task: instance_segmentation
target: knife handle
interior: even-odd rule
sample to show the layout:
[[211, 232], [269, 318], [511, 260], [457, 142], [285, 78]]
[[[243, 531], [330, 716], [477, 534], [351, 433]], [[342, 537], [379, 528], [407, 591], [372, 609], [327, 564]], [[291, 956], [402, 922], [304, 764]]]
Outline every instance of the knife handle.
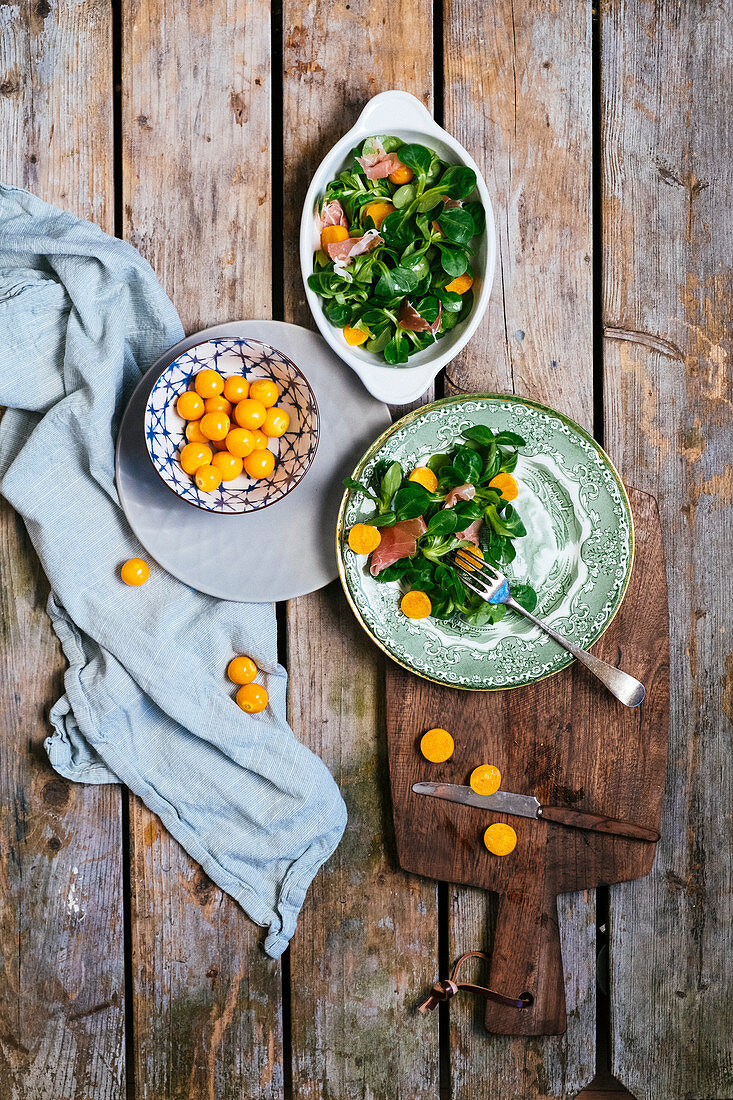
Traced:
[[656, 843], [660, 838], [660, 831], [598, 814], [564, 807], [550, 806], [541, 806], [538, 815], [540, 819], [570, 827], [599, 832], [616, 836]]

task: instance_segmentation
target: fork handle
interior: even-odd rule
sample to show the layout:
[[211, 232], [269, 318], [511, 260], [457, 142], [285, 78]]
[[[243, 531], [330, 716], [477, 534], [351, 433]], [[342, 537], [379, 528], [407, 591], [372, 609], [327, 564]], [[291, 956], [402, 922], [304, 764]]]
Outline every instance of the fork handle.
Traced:
[[583, 649], [561, 635], [552, 627], [538, 618], [511, 597], [505, 602], [507, 606], [520, 613], [547, 634], [581, 663], [606, 686], [609, 691], [623, 704], [629, 707], [637, 707], [645, 698], [645, 687], [636, 679]]

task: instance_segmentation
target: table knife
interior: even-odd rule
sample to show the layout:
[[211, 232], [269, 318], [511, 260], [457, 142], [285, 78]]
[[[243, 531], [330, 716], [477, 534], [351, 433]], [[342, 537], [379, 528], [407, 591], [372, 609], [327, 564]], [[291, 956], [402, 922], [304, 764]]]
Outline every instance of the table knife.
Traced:
[[422, 782], [412, 785], [413, 792], [487, 810], [548, 821], [569, 827], [609, 834], [616, 836], [656, 843], [660, 838], [660, 831], [598, 814], [565, 807], [542, 805], [534, 795], [522, 795], [504, 791], [498, 791], [491, 795], [478, 795], [471, 787], [445, 783]]

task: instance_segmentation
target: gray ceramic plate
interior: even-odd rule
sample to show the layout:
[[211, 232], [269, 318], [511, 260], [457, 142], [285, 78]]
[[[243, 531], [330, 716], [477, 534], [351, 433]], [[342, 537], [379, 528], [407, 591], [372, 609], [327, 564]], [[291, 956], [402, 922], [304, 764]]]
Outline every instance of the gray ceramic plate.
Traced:
[[[449, 449], [469, 425], [484, 424], [496, 431], [514, 431], [526, 440], [514, 475], [521, 489], [514, 504], [527, 529], [527, 535], [516, 541], [517, 556], [506, 574], [532, 584], [539, 594], [537, 614], [585, 649], [591, 646], [609, 625], [625, 593], [633, 564], [633, 522], [626, 491], [608, 456], [583, 429], [556, 411], [513, 396], [475, 394], [442, 400], [413, 411], [385, 432], [364, 455], [353, 476], [367, 482], [378, 460], [400, 461], [405, 471], [424, 464], [432, 454]], [[381, 649], [400, 664], [427, 679], [466, 689], [493, 690], [525, 685], [550, 675], [572, 662], [567, 652], [513, 611], [496, 624], [475, 628], [458, 616], [443, 622], [435, 619], [409, 620], [399, 612], [399, 583], [381, 583], [371, 576], [363, 558], [357, 557], [347, 548], [348, 529], [373, 511], [362, 495], [346, 492], [339, 515], [337, 542], [340, 575], [348, 598], [362, 625]]]
[[[277, 321], [242, 321], [221, 325], [192, 335], [169, 350], [142, 379], [125, 412], [118, 437], [116, 460], [116, 481], [121, 505], [134, 532], [151, 557], [174, 576], [198, 590], [223, 599], [253, 602], [271, 602], [289, 599], [321, 588], [338, 575], [333, 539], [343, 482], [370, 441], [391, 422], [387, 407], [374, 399], [319, 335], [302, 328]], [[320, 439], [317, 454], [305, 477], [286, 497], [260, 511], [239, 516], [210, 514], [181, 501], [164, 485], [149, 460], [143, 433], [143, 417], [148, 396], [160, 372], [186, 349], [207, 340], [229, 337], [252, 338], [277, 347], [303, 371], [315, 394], [320, 412]]]

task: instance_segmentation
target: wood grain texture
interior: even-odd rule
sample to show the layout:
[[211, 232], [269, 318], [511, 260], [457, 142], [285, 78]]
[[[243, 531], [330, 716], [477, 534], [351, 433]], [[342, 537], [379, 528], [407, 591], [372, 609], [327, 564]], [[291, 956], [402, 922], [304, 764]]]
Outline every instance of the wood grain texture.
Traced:
[[237, 1100], [281, 1097], [283, 1084], [280, 963], [267, 959], [260, 945], [261, 934], [235, 902], [219, 890], [137, 799], [131, 799], [131, 827], [133, 990], [136, 1097], [178, 1100]]
[[[648, 874], [654, 857], [654, 844], [559, 826], [549, 819], [533, 820], [499, 814], [413, 793], [413, 784], [424, 780], [465, 785], [475, 765], [488, 761], [500, 768], [503, 789], [536, 796], [543, 805], [566, 807], [577, 814], [599, 812], [652, 829], [658, 828], [662, 804], [669, 720], [669, 648], [666, 582], [658, 512], [653, 497], [631, 491], [639, 556], [623, 606], [593, 651], [601, 658], [635, 670], [647, 687], [647, 697], [640, 708], [626, 709], [578, 664], [518, 692], [466, 692], [422, 681], [392, 663], [387, 670], [387, 723], [390, 771], [398, 854], [402, 866], [415, 873], [489, 889], [500, 894], [488, 985], [512, 998], [531, 992], [535, 1004], [519, 1012], [487, 1002], [486, 1027], [494, 1033], [516, 1035], [558, 1034], [566, 1029], [565, 1004], [556, 901], [558, 895]], [[419, 751], [419, 737], [439, 721], [455, 733], [455, 751], [445, 764], [428, 765]], [[499, 819], [514, 827], [518, 838], [514, 853], [501, 860], [489, 854], [481, 842], [484, 829]]]
[[669, 771], [660, 851], [650, 879], [611, 890], [611, 981], [614, 1072], [639, 1100], [733, 1097], [731, 956], [733, 952], [730, 809], [733, 678], [730, 621], [732, 596], [733, 413], [731, 375], [733, 301], [731, 204], [733, 197], [731, 93], [733, 45], [729, 5], [686, 1], [669, 6], [631, 0], [602, 6], [602, 76], [605, 375], [606, 438], [627, 480], [658, 495], [662, 512], [671, 600], [673, 697]]
[[[143, 252], [173, 300], [188, 333], [208, 324], [252, 316], [268, 316], [271, 308], [270, 242], [271, 238], [269, 7], [254, 0], [232, 0], [223, 4], [169, 5], [160, 0], [132, 0], [124, 5], [123, 102], [125, 236]], [[265, 957], [259, 933], [236, 904], [216, 888], [136, 798], [130, 801], [136, 1095], [152, 1100], [254, 1098], [266, 1100], [282, 1095], [281, 965]]]
[[317, 876], [309, 892], [291, 948], [293, 1091], [298, 1098], [405, 1100], [438, 1096], [438, 1049], [437, 1018], [424, 1022], [415, 1011], [423, 990], [435, 979], [437, 962], [437, 892], [435, 884], [405, 874], [397, 867], [388, 791], [384, 719], [383, 667], [377, 651], [362, 633], [340, 591], [334, 584], [321, 593], [289, 604], [291, 720], [296, 733], [326, 762], [340, 785], [349, 813], [349, 823], [340, 847]]
[[[591, 65], [590, 3], [536, 5], [528, 2], [462, 3], [447, 0], [444, 10], [445, 87], [445, 126], [465, 144], [480, 164], [494, 203], [497, 223], [497, 274], [486, 320], [447, 373], [447, 389], [514, 391], [557, 407], [589, 429], [592, 425], [592, 396]], [[591, 893], [561, 897], [559, 905], [569, 1029], [563, 1038], [519, 1040], [486, 1037], [481, 1007], [455, 1003], [451, 1008], [451, 1095], [472, 1100], [499, 1097], [572, 1097], [593, 1076], [595, 1039], [594, 897]], [[496, 914], [494, 900], [478, 890], [451, 888], [450, 957], [478, 947], [490, 948]]]
[[[72, 784], [51, 771], [42, 743], [49, 730], [47, 707], [63, 692], [63, 659], [45, 611], [49, 587], [20, 520], [3, 501], [0, 511], [0, 891], [0, 1097], [4, 1100], [38, 1100], [50, 1096], [78, 1100], [119, 1100], [124, 1094], [124, 988], [120, 789]], [[97, 3], [23, 4], [0, 6], [0, 177], [111, 229], [111, 12]]]
[[125, 0], [123, 47], [123, 145], [125, 236], [146, 256], [174, 301], [188, 333], [215, 323], [249, 317], [268, 317], [271, 311], [270, 90], [270, 6], [260, 0], [229, 0], [168, 5], [159, 0]]
[[0, 117], [2, 180], [26, 188], [111, 232], [113, 216], [112, 195], [112, 17], [108, 4], [94, 0], [26, 0], [17, 3], [0, 5]]
[[[639, 1100], [726, 1100], [733, 1095], [729, 1002], [722, 1000], [731, 950], [729, 805], [733, 670], [730, 640], [731, 370], [731, 38], [724, 0], [604, 0], [602, 6], [605, 419], [606, 444], [629, 481], [660, 496], [673, 601], [673, 727], [663, 840], [651, 878], [612, 889], [611, 954], [615, 1070]], [[51, 772], [41, 745], [63, 665], [45, 615], [46, 586], [19, 520], [0, 508], [0, 894], [0, 1100], [122, 1100], [124, 1085], [120, 795], [115, 788], [69, 785]], [[335, 587], [294, 603], [288, 614], [294, 728], [331, 766], [349, 802], [350, 831], [309, 894], [293, 947], [293, 1096], [336, 1099], [438, 1096], [437, 1014], [413, 1020], [414, 1006], [437, 975], [436, 889], [397, 869], [385, 776], [383, 666]], [[450, 371], [446, 388], [513, 390], [551, 403], [591, 427], [590, 3], [444, 2], [445, 122], [482, 164], [495, 204], [500, 254], [490, 313]], [[160, 0], [124, 0], [123, 110], [125, 233], [154, 264], [190, 330], [213, 321], [270, 314], [269, 9], [255, 0], [166, 5]], [[280, 1097], [283, 1091], [279, 969], [261, 956], [256, 932], [134, 799], [131, 805], [136, 1049], [134, 1094], [139, 1097]], [[21, 0], [0, 5], [0, 175], [112, 230], [111, 8], [100, 0]], [[309, 323], [295, 255], [301, 199], [316, 163], [375, 91], [401, 86], [432, 102], [431, 13], [429, 0], [308, 4], [290, 0], [285, 6], [285, 295], [287, 320]], [[463, 1100], [570, 1097], [593, 1074], [595, 933], [590, 893], [561, 898], [560, 923], [570, 1030], [562, 1040], [487, 1038], [482, 1004], [454, 1003], [450, 1011], [450, 1094]], [[496, 905], [484, 890], [450, 887], [450, 956], [493, 942]]]
[[[340, 785], [348, 807], [349, 821], [344, 841], [312, 885], [291, 947], [293, 1094], [301, 1100], [425, 1100], [438, 1097], [438, 1019], [421, 1020], [415, 1006], [437, 974], [437, 886], [402, 873], [396, 865], [388, 790], [383, 702], [383, 664], [378, 651], [360, 631], [337, 583], [321, 593], [292, 602], [287, 612], [292, 725], [298, 735], [325, 760]], [[297, 265], [297, 235], [303, 197], [319, 160], [354, 122], [368, 98], [388, 88], [405, 88], [429, 105], [432, 98], [431, 4], [426, 0], [353, 0], [345, 6], [287, 0], [283, 10], [284, 40], [285, 317], [290, 322], [310, 324]]]
[[481, 168], [493, 201], [497, 227], [497, 262], [494, 286], [486, 319], [464, 351], [447, 369], [448, 384], [463, 390], [494, 388], [501, 392], [512, 391], [560, 409], [590, 430], [592, 423], [592, 363], [591, 102], [591, 5], [585, 0], [539, 5], [529, 0], [501, 0], [494, 2], [446, 0], [444, 15], [445, 86], [445, 127], [467, 147]]
[[0, 957], [0, 1097], [4, 1100], [36, 1100], [49, 1095], [78, 1100], [119, 1100], [124, 1094], [124, 986], [120, 803], [119, 788], [72, 784], [52, 771], [42, 745], [49, 731], [47, 707], [62, 694], [65, 665], [45, 612], [49, 586], [19, 518], [4, 504], [0, 521], [0, 567], [4, 581], [0, 593], [0, 817]]

